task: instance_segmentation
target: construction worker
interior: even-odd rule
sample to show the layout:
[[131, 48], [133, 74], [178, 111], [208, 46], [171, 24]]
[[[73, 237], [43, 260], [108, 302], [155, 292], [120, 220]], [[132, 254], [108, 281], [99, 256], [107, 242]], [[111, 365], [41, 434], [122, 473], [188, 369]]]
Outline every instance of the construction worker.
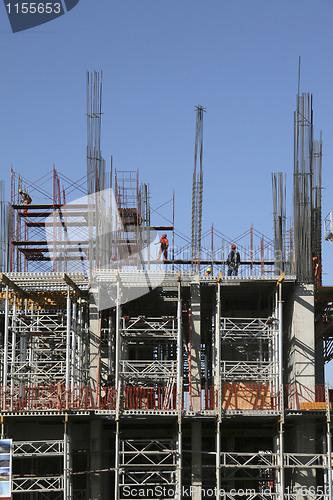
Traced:
[[228, 276], [237, 276], [238, 274], [238, 268], [240, 264], [240, 255], [238, 251], [236, 251], [236, 246], [237, 245], [233, 244], [231, 246], [231, 250], [229, 254], [227, 259], [228, 269]]
[[104, 394], [101, 399], [102, 401], [103, 406], [105, 406], [108, 404], [112, 403], [112, 399], [114, 395], [113, 393], [115, 380], [114, 374], [109, 374], [106, 381], [105, 382], [104, 386], [102, 387]]
[[315, 253], [313, 253], [312, 255], [313, 266], [314, 280], [316, 287], [320, 286], [321, 282], [321, 263], [320, 263], [318, 255]]
[[[31, 204], [32, 200], [30, 196], [21, 189], [18, 190], [19, 194], [21, 197], [21, 202], [25, 204], [23, 205], [27, 205]], [[26, 207], [23, 211], [23, 212], [25, 215], [28, 211]]]
[[209, 266], [206, 270], [205, 274], [203, 275], [206, 276], [210, 276], [212, 271], [210, 267]]
[[164, 260], [167, 260], [167, 252], [169, 244], [166, 234], [163, 234], [160, 240], [160, 248], [159, 253], [157, 257], [157, 260], [159, 260], [163, 252], [164, 257]]

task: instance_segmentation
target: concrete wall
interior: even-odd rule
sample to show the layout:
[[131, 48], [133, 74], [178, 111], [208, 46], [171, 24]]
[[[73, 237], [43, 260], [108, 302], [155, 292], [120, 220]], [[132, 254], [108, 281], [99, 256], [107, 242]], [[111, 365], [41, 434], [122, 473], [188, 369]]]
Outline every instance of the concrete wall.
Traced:
[[290, 303], [291, 313], [287, 327], [287, 334], [285, 338], [287, 354], [287, 380], [284, 380], [285, 383], [293, 383], [297, 382], [303, 385], [315, 387], [315, 342], [314, 319], [314, 285], [296, 284], [293, 296]]

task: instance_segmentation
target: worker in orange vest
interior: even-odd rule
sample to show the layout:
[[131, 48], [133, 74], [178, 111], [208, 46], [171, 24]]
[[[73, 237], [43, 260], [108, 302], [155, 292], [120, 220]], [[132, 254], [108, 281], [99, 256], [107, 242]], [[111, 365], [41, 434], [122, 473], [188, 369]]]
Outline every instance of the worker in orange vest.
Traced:
[[321, 263], [320, 263], [318, 255], [315, 253], [313, 253], [312, 262], [313, 260], [314, 283], [315, 282], [316, 287], [320, 286], [321, 282]]
[[210, 276], [212, 271], [210, 267], [209, 266], [206, 270], [205, 274], [203, 275], [206, 276]]
[[[27, 205], [31, 204], [32, 200], [30, 196], [21, 189], [18, 190], [19, 194], [21, 197], [21, 202]], [[23, 212], [25, 215], [28, 211], [26, 207], [23, 211]]]
[[157, 260], [159, 260], [163, 252], [164, 257], [164, 260], [167, 260], [167, 252], [169, 244], [166, 233], [165, 235], [164, 233], [160, 239], [160, 248], [159, 253], [157, 257]]

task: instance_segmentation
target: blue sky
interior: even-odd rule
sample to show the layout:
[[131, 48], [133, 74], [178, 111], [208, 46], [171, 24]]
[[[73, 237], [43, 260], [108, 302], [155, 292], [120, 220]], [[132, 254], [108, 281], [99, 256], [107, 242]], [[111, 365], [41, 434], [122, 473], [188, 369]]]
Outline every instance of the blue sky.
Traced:
[[[213, 221], [216, 228], [231, 237], [241, 234], [252, 225], [267, 236], [272, 237], [271, 171], [287, 172], [289, 216], [291, 212], [293, 154], [293, 116], [297, 91], [298, 57], [301, 56], [301, 91], [314, 93], [315, 139], [323, 129], [323, 217], [333, 209], [333, 93], [333, 29], [333, 5], [331, 0], [176, 0], [80, 0], [78, 6], [64, 16], [40, 27], [16, 34], [11, 33], [4, 5], [0, 5], [1, 114], [0, 119], [1, 149], [1, 177], [9, 184], [10, 165], [33, 181], [55, 166], [74, 180], [81, 177], [86, 168], [85, 70], [103, 69], [103, 100], [102, 153], [108, 163], [112, 153], [115, 167], [121, 170], [140, 169], [140, 180], [150, 184], [153, 209], [171, 198], [175, 188], [176, 208], [175, 226], [190, 236], [191, 197], [195, 128], [195, 104], [202, 104], [207, 110], [204, 119], [204, 209], [203, 228], [208, 229]], [[333, 246], [324, 241], [324, 284], [333, 284]], [[164, 208], [164, 215], [171, 217], [171, 204]]]

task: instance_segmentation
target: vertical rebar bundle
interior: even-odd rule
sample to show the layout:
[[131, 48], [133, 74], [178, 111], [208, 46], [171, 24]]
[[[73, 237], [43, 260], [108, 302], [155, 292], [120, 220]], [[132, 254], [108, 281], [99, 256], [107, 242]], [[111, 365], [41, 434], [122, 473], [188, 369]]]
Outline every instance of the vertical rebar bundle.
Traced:
[[322, 141], [313, 141], [313, 121], [312, 94], [304, 94], [297, 95], [296, 108], [294, 115], [294, 233], [296, 274], [298, 279], [303, 282], [313, 282], [313, 258], [314, 254], [321, 259], [321, 169]]
[[274, 229], [274, 261], [276, 274], [281, 274], [285, 269], [285, 243], [284, 241], [286, 229], [286, 209], [285, 205], [286, 201], [286, 182], [284, 182], [283, 173], [279, 172], [280, 173], [272, 173], [272, 183], [273, 205]]
[[87, 111], [87, 189], [88, 195], [93, 193], [100, 189], [99, 182], [101, 175], [101, 166], [102, 162], [101, 151], [101, 126], [102, 104], [102, 72], [99, 73], [95, 71], [92, 73], [86, 72], [86, 89]]
[[320, 140], [314, 140], [313, 143], [312, 156], [313, 178], [313, 190], [312, 201], [313, 205], [312, 212], [312, 253], [317, 256], [320, 264], [319, 269], [318, 285], [322, 280], [322, 238], [322, 208], [321, 204], [322, 192], [322, 132], [320, 132]]
[[203, 148], [203, 114], [205, 110], [202, 106], [196, 106], [196, 129], [195, 144], [194, 167], [193, 179], [192, 200], [192, 254], [191, 258], [192, 266], [192, 271], [195, 271], [200, 268], [201, 231], [202, 225], [202, 206], [203, 184], [203, 172], [202, 168]]
[[89, 248], [88, 253], [91, 272], [94, 267], [100, 267], [105, 264], [106, 258], [104, 253], [105, 247], [105, 232], [104, 224], [106, 213], [106, 209], [103, 198], [97, 194], [104, 189], [105, 173], [105, 163], [101, 155], [101, 127], [102, 105], [102, 72], [97, 72], [89, 73], [87, 70], [86, 77], [87, 120], [87, 183], [88, 205], [88, 218]]

